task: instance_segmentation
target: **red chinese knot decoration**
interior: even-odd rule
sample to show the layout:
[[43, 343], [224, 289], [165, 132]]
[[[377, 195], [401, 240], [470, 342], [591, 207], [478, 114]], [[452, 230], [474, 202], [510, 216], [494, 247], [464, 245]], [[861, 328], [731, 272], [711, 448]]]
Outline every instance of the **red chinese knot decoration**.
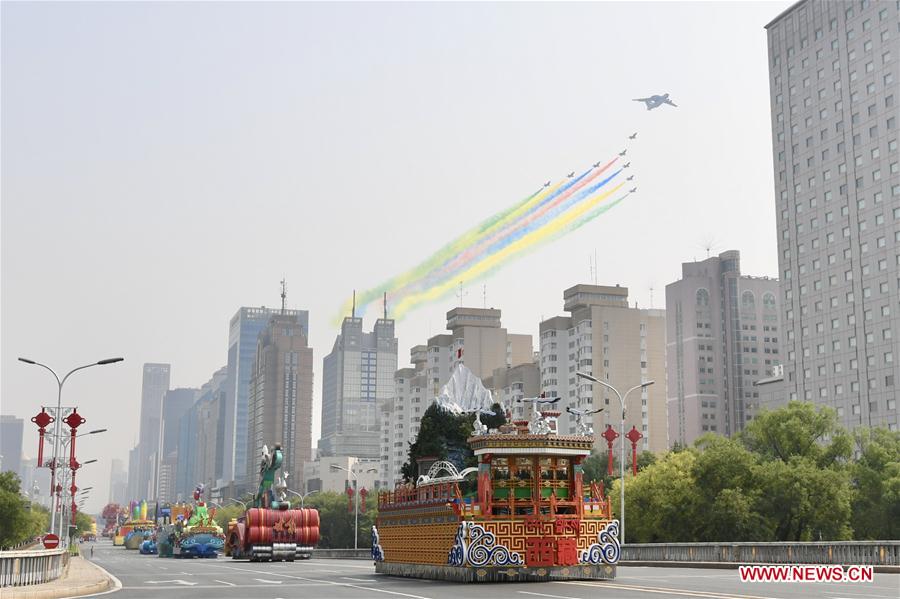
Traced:
[[641, 432], [637, 431], [634, 425], [631, 430], [626, 434], [626, 438], [631, 442], [632, 446], [632, 465], [633, 475], [636, 475], [637, 471], [637, 455], [636, 446], [638, 441], [644, 437]]
[[348, 487], [346, 490], [346, 493], [348, 497], [348, 513], [352, 513], [353, 511], [353, 502], [352, 500], [354, 495], [354, 491], [352, 487]]
[[611, 477], [613, 473], [613, 455], [612, 450], [614, 441], [618, 438], [619, 434], [608, 424], [606, 429], [601, 436], [608, 442], [608, 473]]
[[46, 427], [54, 421], [54, 418], [42, 408], [42, 411], [35, 416], [30, 420], [38, 426], [39, 436], [38, 457], [37, 461], [38, 467], [43, 467], [43, 450]]
[[368, 490], [364, 487], [359, 491], [362, 505], [361, 508], [363, 513], [367, 512], [366, 511], [366, 498], [368, 494]]

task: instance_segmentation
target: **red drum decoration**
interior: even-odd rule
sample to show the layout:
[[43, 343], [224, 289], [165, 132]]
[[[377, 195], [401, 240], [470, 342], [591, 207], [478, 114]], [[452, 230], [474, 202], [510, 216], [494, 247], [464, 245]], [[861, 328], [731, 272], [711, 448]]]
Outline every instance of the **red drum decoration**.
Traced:
[[247, 511], [246, 522], [249, 545], [266, 545], [274, 543], [294, 543], [305, 546], [315, 545], [319, 539], [319, 518], [318, 511], [314, 509], [306, 509], [276, 510], [260, 508], [251, 508]]

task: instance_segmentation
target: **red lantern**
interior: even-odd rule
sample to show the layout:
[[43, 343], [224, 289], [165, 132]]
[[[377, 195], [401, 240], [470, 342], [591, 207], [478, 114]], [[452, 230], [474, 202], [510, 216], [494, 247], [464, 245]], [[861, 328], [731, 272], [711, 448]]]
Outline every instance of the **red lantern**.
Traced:
[[346, 493], [348, 497], [348, 513], [353, 513], [353, 505], [352, 498], [353, 500], [354, 491], [352, 487], [348, 487], [346, 490]]
[[637, 459], [636, 444], [643, 436], [641, 432], [637, 431], [634, 425], [631, 430], [626, 434], [626, 438], [632, 443], [632, 451], [633, 475], [636, 475], [637, 471]]
[[608, 424], [606, 429], [601, 436], [606, 439], [608, 446], [608, 473], [611, 477], [613, 473], [613, 455], [612, 450], [614, 441], [618, 438], [619, 434]]
[[366, 498], [368, 494], [368, 490], [364, 487], [358, 492], [360, 493], [361, 503], [361, 508], [363, 513], [367, 512], [366, 511]]

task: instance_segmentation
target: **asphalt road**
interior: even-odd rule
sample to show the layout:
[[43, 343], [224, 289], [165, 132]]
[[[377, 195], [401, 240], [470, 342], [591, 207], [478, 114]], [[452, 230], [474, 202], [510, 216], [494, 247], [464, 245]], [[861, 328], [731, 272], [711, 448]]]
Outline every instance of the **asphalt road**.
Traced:
[[654, 599], [696, 597], [704, 599], [897, 599], [900, 595], [900, 574], [876, 574], [872, 583], [741, 583], [737, 570], [633, 567], [620, 567], [615, 581], [488, 584], [467, 584], [399, 578], [375, 574], [373, 564], [359, 560], [316, 559], [291, 563], [253, 563], [221, 557], [217, 559], [161, 559], [155, 556], [145, 556], [102, 541], [95, 544], [93, 561], [119, 579], [123, 588], [110, 594], [109, 599], [165, 598], [170, 599], [313, 599], [317, 598], [354, 599], [366, 598], [459, 599], [482, 597], [493, 599], [555, 599], [650, 598]]

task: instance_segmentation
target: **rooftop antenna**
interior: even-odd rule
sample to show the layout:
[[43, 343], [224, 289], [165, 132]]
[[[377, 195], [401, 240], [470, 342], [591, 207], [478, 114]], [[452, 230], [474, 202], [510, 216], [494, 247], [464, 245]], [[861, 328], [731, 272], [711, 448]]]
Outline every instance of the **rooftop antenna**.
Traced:
[[487, 301], [486, 299], [487, 295], [486, 288], [486, 284], [483, 284], [483, 308], [486, 309], [487, 307]]
[[593, 281], [594, 285], [598, 285], [598, 270], [597, 251], [595, 247], [594, 251], [593, 264]]
[[387, 315], [387, 297], [386, 290], [383, 295], [383, 302], [384, 320], [387, 320], [388, 316]]
[[459, 289], [456, 295], [457, 295], [458, 298], [460, 303], [460, 307], [462, 307], [463, 303], [462, 304], [463, 298], [468, 293], [463, 291], [463, 283], [461, 280], [459, 283]]
[[284, 278], [282, 278], [281, 283], [281, 314], [284, 315], [285, 313], [286, 291], [286, 283]]
[[351, 318], [355, 318], [356, 298], [356, 294], [355, 289], [353, 290], [352, 307]]
[[652, 310], [653, 306], [653, 287], [652, 284], [649, 288], [650, 298], [650, 307]]
[[706, 251], [707, 260], [710, 256], [711, 250], [715, 247], [715, 243], [714, 239], [710, 238], [704, 243], [700, 246]]

